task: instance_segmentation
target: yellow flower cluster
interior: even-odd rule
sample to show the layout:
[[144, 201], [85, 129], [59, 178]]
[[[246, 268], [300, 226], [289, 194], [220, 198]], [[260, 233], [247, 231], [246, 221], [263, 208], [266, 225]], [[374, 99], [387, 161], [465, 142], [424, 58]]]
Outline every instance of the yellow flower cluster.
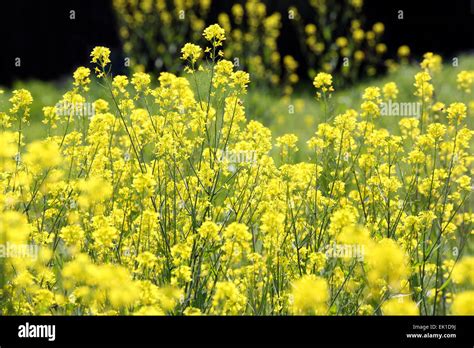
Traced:
[[461, 71], [457, 76], [457, 78], [458, 88], [462, 90], [467, 94], [471, 93], [471, 88], [474, 83], [474, 71]]
[[207, 41], [208, 41], [212, 42], [214, 46], [222, 46], [223, 42], [226, 38], [225, 37], [225, 32], [223, 28], [222, 28], [217, 24], [213, 24], [205, 29], [203, 35]]
[[[141, 72], [128, 76], [109, 76], [109, 50], [98, 46], [91, 55], [105, 89], [103, 99], [94, 100], [95, 115], [86, 119], [57, 115], [53, 121], [58, 125], [43, 139], [23, 145], [22, 123], [33, 100], [28, 90], [17, 90], [10, 98], [9, 116], [18, 122], [2, 123], [0, 142], [0, 314], [127, 315], [207, 315], [281, 315], [288, 314], [335, 315], [361, 315], [474, 314], [474, 290], [473, 257], [461, 254], [472, 247], [474, 216], [469, 197], [473, 172], [472, 131], [466, 125], [466, 118], [473, 116], [461, 101], [443, 106], [431, 84], [433, 64], [415, 76], [415, 94], [425, 106], [423, 119], [403, 118], [399, 123], [399, 132], [390, 132], [377, 124], [382, 98], [395, 99], [399, 89], [394, 83], [366, 88], [361, 105], [337, 114], [327, 108], [327, 122], [319, 123], [305, 150], [306, 161], [297, 160], [296, 151], [304, 152], [296, 134], [286, 134], [274, 140], [270, 130], [256, 120], [247, 121], [242, 101], [250, 77], [217, 54], [211, 61], [205, 90], [195, 83], [194, 68], [182, 78], [170, 73], [160, 73], [156, 86], [151, 75]], [[74, 74], [74, 84], [63, 100], [86, 100], [90, 70], [81, 67]], [[215, 24], [204, 31], [212, 52], [222, 46], [226, 33]], [[319, 73], [313, 84], [323, 96], [333, 91], [333, 79], [329, 73]], [[200, 64], [201, 48], [188, 43], [181, 52], [191, 66]], [[53, 118], [50, 108], [44, 112], [49, 124]], [[280, 157], [271, 155], [274, 146], [280, 149]], [[384, 31], [378, 24], [373, 33]]]
[[[90, 55], [92, 59], [92, 62], [97, 64], [98, 65], [95, 69], [95, 70], [98, 75], [98, 77], [103, 77], [105, 74], [104, 70], [105, 66], [111, 62], [110, 59], [110, 53], [111, 53], [109, 48], [101, 46], [96, 46], [93, 50]], [[84, 75], [84, 70], [80, 73], [80, 75]]]
[[313, 84], [317, 91], [317, 97], [320, 98], [322, 94], [326, 98], [327, 95], [334, 91], [332, 78], [332, 75], [327, 73], [321, 72], [314, 77]]
[[[193, 62], [198, 59], [201, 53], [197, 47], [186, 41], [202, 44], [203, 39], [210, 41], [215, 40], [221, 46], [227, 32], [228, 42], [224, 57], [251, 74], [255, 86], [279, 86], [285, 98], [291, 96], [295, 85], [300, 80], [299, 71], [300, 66], [308, 67], [307, 75], [312, 79], [318, 70], [333, 74], [338, 81], [355, 81], [361, 76], [373, 76], [382, 64], [388, 46], [381, 41], [386, 28], [383, 23], [377, 22], [371, 27], [366, 26], [362, 12], [363, 0], [332, 0], [303, 2], [292, 4], [283, 4], [275, 12], [271, 12], [267, 2], [262, 0], [246, 0], [232, 3], [217, 15], [218, 26], [213, 24], [207, 28], [203, 35], [199, 35], [213, 16], [211, 9], [219, 7], [216, 0], [114, 0], [113, 4], [120, 28], [119, 32], [126, 56], [130, 57], [129, 66], [135, 71], [144, 71], [146, 67], [154, 66], [159, 71], [178, 73], [181, 67], [179, 58]], [[290, 32], [295, 31], [298, 48], [303, 54], [300, 63], [291, 55], [282, 55], [278, 46], [283, 31]], [[399, 63], [388, 59], [385, 64], [393, 71]], [[403, 45], [401, 52], [405, 61], [409, 55], [409, 48]], [[338, 17], [338, 31], [326, 24], [334, 21]], [[433, 65], [437, 62], [428, 58], [427, 64]], [[300, 15], [299, 11], [306, 11], [305, 16]], [[147, 33], [144, 46], [143, 33]], [[193, 70], [192, 64], [186, 70]], [[282, 20], [287, 16], [289, 21]]]

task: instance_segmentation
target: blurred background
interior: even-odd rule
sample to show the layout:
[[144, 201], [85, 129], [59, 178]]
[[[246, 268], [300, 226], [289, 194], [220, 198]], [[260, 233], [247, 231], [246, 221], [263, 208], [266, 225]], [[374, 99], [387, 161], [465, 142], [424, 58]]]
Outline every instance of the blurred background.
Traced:
[[[202, 30], [208, 25], [216, 22], [226, 29], [227, 37], [224, 47], [226, 58], [251, 74], [251, 86], [246, 102], [249, 117], [261, 120], [277, 134], [290, 129], [304, 137], [313, 132], [321, 108], [314, 100], [314, 89], [310, 83], [317, 72], [324, 71], [333, 74], [336, 91], [333, 106], [335, 112], [356, 105], [363, 89], [369, 84], [382, 85], [388, 81], [396, 81], [400, 89], [400, 98], [406, 102], [413, 98], [413, 76], [426, 51], [439, 54], [446, 67], [437, 79], [440, 96], [447, 101], [455, 98], [451, 88], [443, 87], [445, 81], [455, 85], [456, 75], [461, 69], [474, 70], [474, 0], [439, 1], [417, 0], [283, 0], [94, 0], [44, 1], [3, 1], [0, 7], [1, 50], [0, 61], [0, 87], [9, 90], [22, 87], [30, 89], [35, 99], [32, 118], [42, 119], [42, 106], [55, 104], [70, 86], [72, 73], [79, 66], [89, 66], [91, 48], [100, 45], [112, 48], [112, 74], [131, 74], [137, 71], [146, 71], [157, 76], [162, 70], [182, 74], [180, 49], [187, 42], [202, 44]], [[98, 89], [90, 91], [92, 96], [104, 94]], [[35, 136], [39, 129], [33, 129], [31, 136]], [[394, 120], [382, 120], [392, 125]]]
[[[193, 31], [190, 23], [193, 15], [208, 24], [219, 21], [219, 14], [226, 13], [233, 19], [232, 7], [239, 3], [244, 9], [247, 1], [189, 1], [85, 0], [51, 1], [20, 0], [3, 2], [0, 6], [0, 27], [2, 34], [0, 63], [0, 85], [8, 85], [18, 79], [33, 79], [53, 80], [72, 72], [78, 65], [88, 65], [90, 50], [97, 45], [103, 45], [111, 48], [115, 55], [115, 59], [134, 53], [142, 55], [148, 54], [147, 60], [136, 56], [138, 63], [148, 63], [147, 68], [156, 68], [153, 64], [156, 59], [165, 54], [154, 47], [143, 47], [151, 34], [155, 33], [154, 46], [174, 44], [176, 47], [165, 47], [164, 51], [172, 49], [179, 53], [181, 41], [171, 36], [167, 42], [155, 32], [172, 29], [186, 41], [194, 35], [188, 33], [182, 34], [182, 30]], [[314, 8], [326, 7], [327, 19], [326, 26], [331, 25], [331, 40], [349, 33], [350, 20], [359, 20], [365, 30], [370, 29], [374, 23], [383, 22], [386, 28], [380, 41], [386, 44], [388, 50], [383, 54], [387, 59], [395, 57], [399, 47], [405, 45], [410, 46], [412, 57], [416, 58], [430, 50], [448, 57], [474, 49], [474, 2], [470, 0], [442, 1], [367, 0], [363, 1], [262, 0], [257, 2], [266, 5], [266, 13], [263, 17], [263, 21], [277, 12], [280, 16], [280, 23], [274, 24], [279, 30], [276, 49], [280, 57], [293, 56], [298, 63], [299, 75], [309, 69], [309, 59], [305, 59], [305, 47], [299, 41], [303, 39], [296, 22], [302, 25], [320, 22], [323, 15]], [[167, 26], [163, 26], [158, 9], [160, 2], [166, 3], [160, 15], [166, 12], [174, 17]], [[291, 21], [287, 12], [293, 7], [297, 9], [301, 18]], [[124, 53], [123, 46], [132, 40], [134, 47]], [[16, 57], [21, 57], [21, 67], [14, 67]], [[185, 19], [179, 19], [180, 6], [184, 11]], [[403, 10], [404, 19], [398, 19], [398, 10]], [[200, 11], [201, 3], [209, 8]], [[199, 22], [194, 28], [204, 27]], [[317, 31], [321, 32], [327, 29], [319, 27]], [[245, 27], [249, 23], [244, 23], [239, 27]], [[357, 9], [358, 2], [363, 5]], [[74, 11], [73, 20], [70, 12]], [[257, 42], [263, 37], [256, 37]], [[260, 14], [254, 13], [258, 19]]]

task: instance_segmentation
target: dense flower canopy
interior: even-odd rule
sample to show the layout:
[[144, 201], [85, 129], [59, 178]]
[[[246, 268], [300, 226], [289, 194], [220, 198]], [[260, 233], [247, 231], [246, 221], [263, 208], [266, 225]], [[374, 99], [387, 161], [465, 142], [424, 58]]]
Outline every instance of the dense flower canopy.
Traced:
[[[186, 44], [181, 51], [189, 75], [179, 76], [164, 72], [156, 79], [141, 71], [131, 76], [110, 76], [110, 49], [98, 46], [90, 53], [97, 77], [105, 89], [103, 99], [91, 99], [87, 89], [94, 79], [88, 67], [75, 70], [73, 88], [63, 96], [62, 103], [93, 103], [94, 114], [88, 117], [73, 111], [61, 114], [53, 107], [44, 107], [44, 127], [49, 130], [46, 138], [25, 144], [22, 132], [29, 120], [32, 95], [26, 90], [13, 91], [8, 110], [0, 114], [0, 244], [16, 248], [26, 245], [37, 247], [31, 257], [8, 256], [0, 258], [0, 314], [204, 314], [223, 315], [303, 314], [389, 315], [400, 314], [473, 314], [474, 267], [472, 257], [462, 253], [472, 241], [474, 217], [469, 199], [473, 166], [471, 139], [474, 133], [465, 124], [472, 113], [462, 101], [440, 106], [431, 83], [440, 64], [435, 55], [427, 55], [414, 79], [414, 92], [423, 107], [421, 116], [400, 119], [398, 135], [378, 126], [381, 102], [398, 98], [398, 86], [393, 82], [365, 89], [362, 105], [336, 115], [327, 114], [307, 143], [308, 160], [297, 162], [298, 136], [288, 133], [273, 141], [271, 131], [258, 121], [247, 119], [242, 99], [251, 78], [217, 53], [225, 40], [225, 31], [216, 23], [203, 31], [210, 47]], [[319, 73], [313, 83], [320, 103], [327, 103], [334, 89], [331, 74]], [[469, 90], [473, 75], [463, 71], [458, 77], [459, 88]], [[197, 83], [196, 74], [209, 76], [209, 84], [203, 87]], [[276, 156], [269, 153], [275, 144]]]

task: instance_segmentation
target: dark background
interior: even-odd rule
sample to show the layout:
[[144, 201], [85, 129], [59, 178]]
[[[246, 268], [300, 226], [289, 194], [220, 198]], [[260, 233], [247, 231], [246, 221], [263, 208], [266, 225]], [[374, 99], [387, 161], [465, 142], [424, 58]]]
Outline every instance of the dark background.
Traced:
[[[48, 80], [56, 79], [69, 74], [79, 65], [87, 65], [89, 61], [89, 53], [94, 46], [103, 45], [111, 48], [113, 53], [112, 60], [121, 59], [121, 43], [117, 33], [116, 21], [110, 0], [65, 0], [61, 1], [17, 0], [10, 1], [2, 0], [0, 7], [0, 85], [9, 85], [15, 80], [32, 78]], [[393, 56], [400, 45], [405, 44], [409, 45], [415, 57], [422, 55], [425, 51], [433, 51], [449, 58], [460, 52], [474, 50], [474, 0], [431, 1], [427, 0], [365, 0], [363, 13], [369, 25], [381, 20], [387, 28], [383, 38], [389, 49], [388, 56]], [[282, 54], [294, 54], [296, 41], [293, 37], [296, 34], [288, 23], [284, 23], [285, 30], [280, 38], [279, 45]], [[285, 12], [289, 5], [295, 4], [302, 8], [309, 7], [306, 0], [267, 0], [269, 11], [278, 10]], [[212, 17], [235, 2], [231, 0], [218, 0], [212, 10]], [[405, 20], [397, 20], [398, 9], [404, 10]], [[76, 20], [69, 20], [69, 10], [76, 10]], [[20, 68], [14, 66], [15, 57], [20, 57], [22, 65]], [[310, 12], [302, 10], [302, 15]], [[287, 16], [282, 19], [288, 21]]]

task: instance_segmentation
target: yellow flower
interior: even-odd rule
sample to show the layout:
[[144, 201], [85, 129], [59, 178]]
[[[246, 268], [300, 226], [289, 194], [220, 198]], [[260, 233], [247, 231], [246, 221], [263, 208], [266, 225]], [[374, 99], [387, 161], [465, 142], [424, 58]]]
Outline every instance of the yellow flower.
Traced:
[[422, 62], [420, 64], [421, 68], [430, 72], [436, 72], [440, 70], [442, 66], [442, 60], [441, 56], [432, 53], [432, 52], [428, 52], [424, 54], [423, 58], [424, 58]]
[[73, 83], [75, 86], [82, 87], [84, 91], [88, 91], [89, 89], [88, 85], [91, 81], [89, 77], [90, 75], [90, 69], [83, 67], [79, 67], [73, 74], [74, 81]]
[[381, 55], [383, 55], [385, 52], [386, 54], [387, 48], [386, 44], [382, 43], [380, 43], [376, 45], [376, 52]]
[[146, 93], [144, 94], [148, 94], [148, 86], [150, 85], [151, 81], [150, 75], [147, 74], [142, 72], [136, 72], [138, 73], [134, 73], [131, 82], [135, 89], [137, 93], [144, 92]]
[[[105, 80], [103, 98], [87, 91], [91, 72], [82, 66], [75, 71], [72, 89], [61, 97], [60, 103], [75, 105], [93, 101], [93, 116], [89, 119], [73, 112], [62, 118], [58, 107], [45, 106], [42, 128], [29, 129], [24, 123], [34, 100], [28, 90], [14, 90], [9, 102], [0, 95], [0, 269], [3, 284], [0, 290], [0, 312], [9, 315], [55, 314], [108, 315], [200, 315], [374, 314], [397, 315], [432, 314], [435, 289], [443, 285], [446, 306], [436, 306], [436, 314], [473, 314], [474, 257], [464, 253], [470, 248], [451, 249], [458, 234], [472, 237], [474, 214], [466, 196], [472, 191], [473, 164], [472, 141], [473, 133], [465, 119], [471, 117], [472, 101], [454, 88], [450, 106], [436, 100], [430, 74], [442, 64], [435, 54], [426, 54], [414, 82], [416, 99], [423, 104], [423, 115], [400, 119], [398, 128], [385, 129], [372, 119], [381, 114], [382, 101], [395, 100], [402, 93], [394, 82], [364, 89], [359, 111], [348, 106], [343, 95], [328, 103], [333, 87], [333, 60], [344, 54], [360, 61], [386, 50], [379, 40], [384, 28], [380, 23], [364, 34], [360, 20], [351, 20], [349, 31], [337, 40], [340, 51], [324, 56], [329, 43], [321, 41], [315, 25], [302, 26], [310, 53], [321, 55], [321, 72], [313, 80], [318, 97], [324, 97], [322, 108], [327, 121], [319, 124], [303, 152], [298, 154], [298, 135], [276, 129], [278, 136], [258, 121], [247, 119], [244, 97], [251, 74], [235, 67], [216, 47], [222, 45], [227, 27], [232, 38], [227, 57], [240, 57], [254, 77], [292, 84], [298, 81], [296, 60], [276, 52], [282, 15], [270, 14], [261, 0], [248, 0], [245, 5], [233, 4], [232, 15], [218, 15], [222, 27], [214, 25], [204, 30], [213, 61], [196, 78], [213, 84], [202, 89], [192, 76], [161, 73], [156, 88], [140, 63], [132, 61], [133, 76], [119, 75]], [[171, 27], [176, 20], [174, 1], [114, 1], [131, 12], [120, 34], [126, 40], [137, 41], [133, 29], [155, 12], [161, 24]], [[291, 105], [309, 128], [319, 119], [305, 100], [286, 97], [281, 102], [267, 107], [281, 126], [287, 126], [286, 108]], [[198, 40], [206, 20], [195, 17], [209, 10], [210, 0], [200, 0], [196, 3], [181, 1], [193, 40]], [[109, 72], [110, 50], [98, 46], [91, 55], [99, 75]], [[180, 54], [191, 66], [203, 53], [199, 46], [186, 44]], [[12, 257], [8, 247], [41, 246], [35, 257]], [[175, 47], [167, 39], [157, 47], [167, 68]], [[471, 74], [461, 71], [457, 80], [460, 90], [472, 89]], [[263, 29], [265, 55], [254, 54], [251, 47]], [[438, 226], [443, 231], [440, 249], [436, 243]], [[375, 64], [353, 67], [375, 71]], [[352, 68], [343, 70], [341, 78], [349, 77]], [[129, 41], [124, 50], [133, 54]], [[407, 63], [408, 52], [399, 61]], [[275, 66], [267, 71], [268, 61]]]
[[[459, 284], [469, 284], [474, 285], [474, 256], [466, 256], [457, 263], [454, 267], [452, 271], [452, 278], [454, 283]], [[468, 178], [469, 182], [470, 184], [470, 178]]]
[[102, 66], [104, 66], [110, 63], [110, 49], [102, 46], [97, 46], [92, 51], [90, 56], [92, 57], [91, 63], [96, 63]]
[[378, 22], [373, 25], [373, 29], [372, 29], [375, 33], [380, 35], [381, 34], [384, 32], [385, 28], [384, 24], [380, 22]]
[[110, 225], [103, 217], [97, 216], [94, 220], [95, 229], [92, 233], [92, 237], [94, 241], [95, 247], [99, 252], [105, 252], [107, 248], [111, 248], [115, 245], [118, 238], [120, 234], [118, 230], [113, 226]]
[[465, 104], [460, 102], [456, 102], [451, 104], [450, 105], [447, 109], [447, 117], [451, 124], [460, 124], [462, 121], [467, 115], [467, 108]]
[[374, 310], [373, 306], [369, 304], [361, 305], [358, 311], [358, 314], [361, 315], [372, 315], [374, 314]]
[[13, 90], [12, 97], [8, 100], [13, 104], [9, 111], [12, 113], [16, 113], [22, 109], [23, 109], [23, 120], [26, 121], [28, 120], [29, 111], [29, 107], [33, 102], [33, 98], [31, 94], [28, 90], [25, 89]]
[[47, 106], [42, 109], [44, 116], [44, 118], [42, 122], [45, 124], [50, 124], [53, 129], [57, 128], [57, 123], [60, 119], [59, 114], [58, 116], [57, 107]]
[[156, 184], [156, 181], [152, 173], [148, 172], [149, 173], [138, 173], [134, 175], [132, 186], [134, 188], [140, 193], [147, 195], [151, 195], [154, 193], [154, 189]]
[[18, 150], [17, 145], [18, 138], [16, 134], [12, 132], [0, 132], [0, 170], [3, 172], [7, 172], [14, 169], [14, 157]]
[[359, 50], [357, 50], [356, 52], [355, 50], [354, 57], [355, 59], [360, 62], [361, 60], [362, 62], [365, 58], [365, 53], [363, 51]]
[[433, 123], [428, 126], [428, 133], [432, 138], [436, 140], [440, 140], [446, 133], [447, 130], [445, 125], [444, 125], [440, 123]]
[[362, 112], [361, 116], [365, 117], [370, 115], [376, 117], [381, 114], [380, 105], [381, 100], [380, 99], [380, 92], [378, 88], [370, 87], [365, 90], [363, 97], [364, 101], [361, 105]]
[[384, 315], [399, 315], [414, 316], [419, 315], [419, 309], [415, 303], [405, 295], [399, 295], [403, 297], [396, 297], [384, 302], [381, 307], [382, 311]]
[[206, 221], [198, 228], [198, 232], [201, 237], [212, 242], [218, 240], [219, 238], [219, 232], [220, 228], [218, 225], [211, 221]]
[[155, 255], [148, 251], [146, 251], [139, 254], [136, 259], [140, 267], [148, 268], [152, 268], [156, 265], [157, 259], [156, 255]]
[[317, 29], [316, 25], [315, 25], [311, 23], [305, 26], [305, 31], [307, 35], [312, 35], [316, 34], [317, 30]]
[[195, 64], [200, 57], [202, 53], [202, 48], [197, 45], [189, 43], [186, 43], [182, 49], [181, 48], [181, 52], [182, 54], [181, 59], [186, 60], [190, 60], [191, 64]]
[[213, 297], [212, 304], [211, 313], [221, 315], [231, 315], [244, 314], [246, 306], [247, 301], [247, 297], [242, 294], [237, 287], [233, 282], [218, 282], [216, 285], [216, 291]]
[[380, 89], [377, 87], [369, 87], [364, 90], [364, 92], [362, 98], [365, 100], [378, 101], [380, 97]]
[[363, 40], [365, 36], [365, 32], [361, 29], [356, 29], [353, 34], [353, 37], [355, 41], [359, 42]]
[[208, 41], [212, 42], [215, 47], [222, 45], [222, 42], [226, 39], [225, 34], [225, 30], [217, 24], [213, 24], [213, 25], [208, 26], [204, 31], [203, 35], [207, 41]]
[[350, 3], [355, 9], [360, 10], [362, 8], [363, 4], [363, 0], [350, 0]]
[[233, 5], [231, 11], [237, 22], [239, 24], [244, 14], [244, 10], [241, 4], [237, 3]]
[[201, 310], [199, 308], [191, 307], [187, 307], [183, 312], [184, 315], [187, 316], [198, 316], [202, 314]]
[[336, 44], [339, 48], [343, 48], [347, 46], [348, 45], [348, 41], [347, 38], [343, 37], [338, 37], [336, 40]]
[[240, 223], [234, 222], [227, 226], [224, 231], [223, 235], [225, 242], [223, 249], [226, 253], [229, 258], [234, 257], [242, 257], [243, 253], [249, 251], [249, 242], [252, 238], [247, 226]]
[[466, 93], [471, 93], [471, 88], [474, 82], [474, 71], [462, 71], [457, 75], [457, 79], [458, 89], [462, 90]]
[[431, 75], [430, 77], [429, 73], [424, 71], [424, 72], [417, 73], [415, 76], [415, 81], [414, 85], [416, 88], [416, 90], [414, 94], [419, 97], [423, 100], [425, 101], [429, 101], [433, 95], [434, 89], [433, 85], [429, 82], [431, 79]]
[[433, 111], [438, 112], [443, 111], [445, 107], [445, 104], [441, 102], [437, 102], [433, 104], [432, 109]]
[[385, 283], [394, 289], [399, 290], [402, 281], [408, 276], [408, 272], [406, 256], [402, 248], [394, 241], [390, 239], [384, 238], [374, 245], [368, 248], [365, 259], [368, 266], [368, 279], [371, 285], [378, 285], [380, 282]]
[[390, 100], [388, 99], [394, 100], [396, 99], [399, 92], [398, 88], [395, 82], [388, 82], [390, 83], [386, 83], [383, 87], [383, 92], [385, 99]]
[[[31, 226], [28, 222], [25, 215], [15, 211], [6, 211], [4, 212], [0, 212], [0, 241], [2, 244], [7, 242], [17, 244], [22, 244], [26, 242], [32, 230]], [[2, 257], [6, 257], [3, 254]]]
[[100, 78], [104, 76], [105, 76], [105, 67], [111, 62], [110, 59], [110, 49], [102, 46], [96, 46], [92, 51], [90, 55], [92, 59], [90, 62], [95, 63], [99, 66], [95, 68], [95, 72], [96, 72], [98, 77]]
[[128, 77], [124, 75], [118, 75], [114, 77], [112, 82], [112, 86], [122, 93], [124, 93], [126, 92], [126, 88], [128, 85], [129, 84]]
[[451, 309], [453, 315], [474, 315], [474, 291], [470, 291], [466, 291], [456, 294], [453, 301]]
[[83, 243], [85, 234], [82, 228], [78, 225], [71, 225], [69, 226], [65, 226], [61, 229], [60, 236], [68, 245], [78, 245], [82, 243]]
[[30, 143], [27, 147], [27, 152], [24, 157], [24, 161], [29, 167], [32, 172], [37, 173], [42, 170], [58, 166], [61, 162], [61, 156], [59, 146], [55, 143], [49, 140], [43, 141], [37, 141]]
[[232, 73], [230, 78], [232, 82], [231, 81], [231, 86], [237, 88], [237, 90], [241, 92], [245, 92], [247, 88], [247, 86], [250, 82], [250, 76], [247, 72], [241, 71], [237, 71], [233, 73]]
[[398, 48], [398, 56], [402, 58], [407, 58], [410, 54], [410, 49], [407, 45], [403, 45]]
[[319, 277], [312, 275], [306, 275], [292, 282], [292, 289], [291, 293], [292, 299], [292, 309], [295, 314], [300, 314], [323, 315], [327, 313], [328, 307], [329, 291], [327, 281]]
[[424, 152], [419, 149], [415, 149], [411, 151], [410, 151], [408, 155], [408, 159], [410, 163], [424, 163], [426, 158]]
[[113, 189], [111, 184], [107, 181], [100, 177], [94, 176], [87, 180], [83, 180], [78, 183], [78, 187], [80, 191], [80, 194], [78, 198], [78, 202], [80, 206], [86, 209], [93, 205], [97, 203], [102, 202], [109, 198], [112, 194]]
[[225, 86], [229, 84], [232, 76], [234, 67], [233, 63], [227, 60], [221, 60], [215, 65], [214, 69], [215, 73], [214, 77], [213, 82], [214, 87], [217, 88], [220, 86]]
[[[323, 93], [335, 91], [332, 85], [332, 75], [327, 73], [321, 72], [316, 75], [316, 76], [313, 81], [313, 84], [316, 89], [322, 91]], [[322, 94], [318, 91], [317, 95], [318, 95], [319, 98]]]
[[375, 33], [372, 31], [367, 31], [366, 34], [366, 38], [369, 44], [369, 45], [373, 45], [374, 43], [375, 37]]
[[471, 189], [471, 177], [467, 175], [464, 175], [462, 176], [455, 181], [458, 183], [460, 189], [466, 191], [470, 191]]
[[290, 71], [295, 71], [298, 67], [298, 63], [292, 56], [288, 55], [286, 55], [283, 60], [285, 67]]
[[288, 149], [296, 149], [297, 151], [296, 144], [299, 138], [294, 134], [286, 134], [276, 139], [277, 143], [277, 147], [285, 147]]
[[94, 109], [95, 113], [105, 113], [109, 111], [109, 106], [108, 102], [102, 99], [97, 99], [93, 104]]

